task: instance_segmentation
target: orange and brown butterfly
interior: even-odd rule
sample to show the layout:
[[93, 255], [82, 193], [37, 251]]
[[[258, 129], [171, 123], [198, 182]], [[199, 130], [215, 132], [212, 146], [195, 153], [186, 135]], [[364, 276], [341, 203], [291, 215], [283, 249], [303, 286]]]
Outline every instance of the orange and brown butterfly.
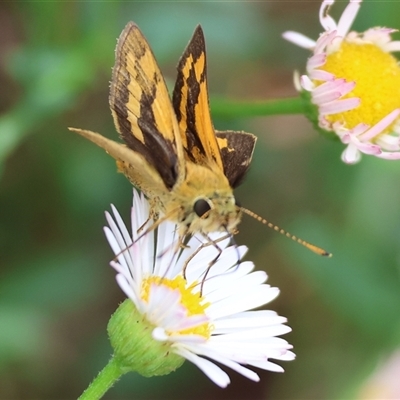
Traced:
[[[117, 162], [118, 169], [150, 200], [152, 217], [157, 220], [159, 214], [163, 215], [153, 226], [166, 219], [178, 224], [181, 241], [188, 234], [199, 233], [206, 235], [215, 231], [223, 231], [229, 234], [235, 233], [243, 211], [276, 229], [275, 226], [236, 204], [233, 189], [240, 184], [250, 165], [257, 137], [249, 133], [233, 131], [216, 131], [213, 126], [210, 113], [207, 83], [205, 42], [202, 27], [197, 27], [178, 64], [178, 73], [171, 101], [165, 82], [148, 42], [136, 24], [129, 22], [120, 35], [116, 50], [116, 59], [110, 87], [109, 103], [116, 128], [125, 144], [117, 143], [91, 131], [73, 128], [69, 129], [82, 135], [107, 151]], [[281, 229], [282, 234], [291, 236]], [[302, 240], [291, 237], [303, 244]]]
[[139, 28], [130, 21], [120, 35], [116, 50], [116, 61], [113, 71], [109, 101], [116, 128], [126, 145], [115, 142], [91, 131], [70, 128], [103, 148], [116, 160], [120, 171], [149, 198], [154, 215], [161, 212], [165, 218], [179, 224], [181, 236], [197, 232], [205, 234], [215, 231], [234, 232], [240, 220], [242, 210], [236, 205], [233, 189], [239, 184], [250, 164], [256, 140], [255, 136], [249, 133], [228, 131], [220, 132], [213, 130], [208, 100], [205, 43], [201, 26], [197, 27], [178, 65], [178, 74], [171, 102], [165, 82], [149, 45]]

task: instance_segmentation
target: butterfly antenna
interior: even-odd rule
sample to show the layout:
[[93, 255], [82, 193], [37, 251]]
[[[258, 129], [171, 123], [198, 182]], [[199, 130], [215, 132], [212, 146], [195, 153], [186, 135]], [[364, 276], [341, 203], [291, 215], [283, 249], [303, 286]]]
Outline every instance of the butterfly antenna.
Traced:
[[325, 250], [302, 239], [288, 232], [276, 225], [272, 223], [253, 212], [245, 208], [240, 207], [241, 211], [260, 222], [266, 225], [270, 228], [279, 233], [300, 244], [315, 253], [319, 255], [327, 257], [331, 257], [332, 253], [328, 252]]

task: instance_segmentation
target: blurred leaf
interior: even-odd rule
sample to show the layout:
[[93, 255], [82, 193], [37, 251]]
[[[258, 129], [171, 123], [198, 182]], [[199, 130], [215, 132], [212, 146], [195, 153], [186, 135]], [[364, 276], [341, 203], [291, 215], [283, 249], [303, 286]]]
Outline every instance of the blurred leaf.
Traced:
[[73, 49], [69, 51], [52, 51], [47, 49], [42, 52], [31, 50], [22, 50], [14, 55], [10, 67], [10, 71], [25, 88], [25, 95], [15, 107], [5, 115], [0, 116], [0, 166], [4, 163], [5, 159], [9, 156], [24, 137], [45, 123], [46, 120], [70, 108], [79, 93], [93, 82], [94, 72], [90, 64], [80, 52]]
[[49, 322], [44, 313], [34, 307], [29, 308], [25, 305], [0, 305], [0, 321], [3, 321], [0, 331], [0, 371], [6, 367], [10, 362], [14, 363], [16, 360], [20, 361], [37, 358], [42, 349], [44, 339], [49, 335], [45, 332], [49, 327]]

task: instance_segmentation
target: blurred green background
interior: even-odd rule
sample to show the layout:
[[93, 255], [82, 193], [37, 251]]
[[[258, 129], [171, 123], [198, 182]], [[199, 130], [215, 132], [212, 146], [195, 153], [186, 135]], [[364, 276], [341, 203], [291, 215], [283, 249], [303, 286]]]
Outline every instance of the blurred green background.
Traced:
[[[321, 30], [318, 19], [319, 1], [201, 2], [58, 2], [0, 2], [0, 399], [76, 399], [112, 354], [105, 331], [108, 319], [123, 297], [108, 263], [112, 256], [103, 233], [104, 213], [113, 202], [128, 221], [131, 201], [131, 186], [123, 176], [116, 173], [115, 162], [100, 149], [67, 130], [68, 126], [87, 128], [117, 139], [108, 105], [108, 89], [116, 39], [128, 20], [136, 21], [146, 36], [168, 81], [173, 83], [177, 61], [198, 22], [203, 25], [207, 46], [210, 95], [249, 100], [297, 96], [291, 80], [295, 69], [303, 70], [308, 53], [281, 39], [284, 30], [296, 30], [316, 39]], [[285, 374], [258, 371], [262, 381], [256, 384], [228, 370], [233, 382], [226, 390], [218, 388], [188, 362], [175, 373], [163, 378], [146, 379], [132, 373], [123, 377], [104, 398], [109, 399], [309, 399], [384, 398], [367, 379], [399, 347], [400, 309], [399, 249], [400, 225], [400, 164], [364, 156], [360, 165], [346, 166], [339, 160], [343, 146], [318, 136], [303, 115], [224, 120], [214, 116], [216, 129], [243, 129], [259, 136], [251, 171], [237, 195], [243, 205], [303, 238], [334, 252], [333, 259], [322, 259], [245, 216], [236, 242], [249, 246], [248, 258], [268, 272], [270, 284], [281, 289], [280, 297], [268, 306], [287, 317], [293, 332], [284, 336], [293, 345], [298, 359], [284, 364]], [[400, 28], [400, 2], [364, 1], [354, 27], [360, 31], [376, 25]], [[347, 2], [336, 3], [331, 15], [339, 17]]]

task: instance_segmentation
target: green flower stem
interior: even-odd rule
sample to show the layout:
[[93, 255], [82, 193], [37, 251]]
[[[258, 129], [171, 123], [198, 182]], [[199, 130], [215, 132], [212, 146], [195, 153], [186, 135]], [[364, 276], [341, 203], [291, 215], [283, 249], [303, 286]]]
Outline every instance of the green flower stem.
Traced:
[[294, 98], [288, 98], [271, 100], [257, 101], [238, 101], [219, 98], [211, 98], [211, 109], [214, 117], [229, 118], [235, 118], [250, 117], [263, 116], [287, 114], [305, 114], [304, 100], [299, 97]]
[[87, 389], [81, 395], [78, 400], [94, 400], [101, 399], [104, 394], [109, 390], [124, 373], [119, 366], [117, 362], [113, 356], [109, 362], [104, 368], [91, 383]]

